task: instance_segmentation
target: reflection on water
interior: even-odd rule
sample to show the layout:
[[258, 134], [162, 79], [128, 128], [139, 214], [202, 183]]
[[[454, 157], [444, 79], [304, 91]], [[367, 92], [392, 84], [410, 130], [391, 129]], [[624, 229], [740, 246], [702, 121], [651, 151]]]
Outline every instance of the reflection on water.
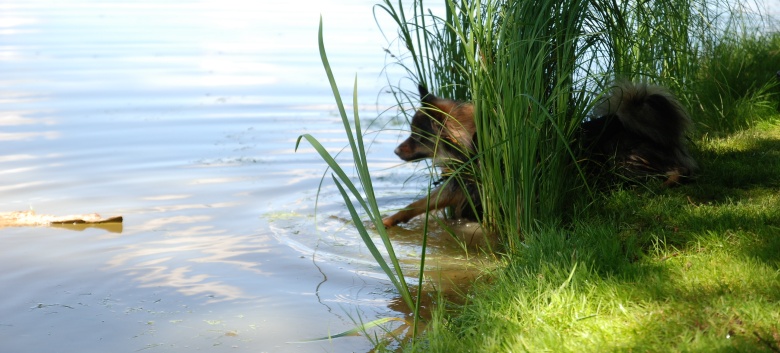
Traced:
[[[371, 13], [374, 0], [301, 1], [284, 8], [254, 1], [227, 0], [192, 2], [58, 1], [18, 0], [0, 4], [0, 212], [34, 209], [37, 213], [57, 215], [94, 213], [124, 216], [124, 224], [0, 228], [0, 287], [6, 289], [0, 307], [0, 352], [64, 351], [68, 352], [189, 351], [314, 352], [370, 351], [370, 342], [357, 336], [310, 343], [288, 343], [352, 329], [356, 316], [365, 321], [405, 315], [389, 285], [359, 241], [335, 188], [326, 182], [317, 195], [326, 166], [305, 142], [295, 151], [296, 138], [303, 133], [313, 134], [333, 153], [341, 152], [346, 142], [316, 46], [317, 26], [322, 13], [328, 52], [343, 93], [350, 92], [357, 73], [361, 117], [377, 126], [369, 152], [381, 205], [389, 210], [406, 205], [422, 186], [406, 182], [415, 167], [400, 164], [391, 151], [402, 136], [391, 116], [376, 117], [394, 103], [390, 97], [382, 96], [385, 43]], [[459, 269], [477, 253], [466, 254], [440, 230], [432, 236], [429, 269]], [[413, 276], [419, 252], [419, 223], [395, 231], [401, 255]]]
[[112, 223], [100, 223], [94, 224], [84, 223], [62, 224], [53, 224], [49, 226], [55, 228], [71, 230], [76, 231], [83, 231], [87, 229], [92, 228], [104, 230], [108, 232], [115, 233], [122, 233], [123, 229], [123, 224], [119, 222]]
[[[261, 270], [256, 262], [239, 260], [245, 255], [266, 253], [268, 249], [246, 244], [249, 239], [220, 235], [221, 231], [202, 226], [195, 226], [170, 235], [174, 237], [142, 244], [126, 246], [119, 255], [113, 257], [107, 263], [109, 271], [116, 268], [127, 272], [141, 288], [172, 287], [183, 295], [209, 298], [208, 302], [251, 298], [241, 287], [223, 283], [222, 280], [211, 275], [194, 270], [195, 264], [228, 265], [238, 272], [248, 272], [257, 275], [270, 275]], [[189, 260], [192, 264], [183, 265], [173, 259], [184, 254], [192, 254]], [[177, 223], [196, 222], [200, 220], [187, 220], [179, 219]]]

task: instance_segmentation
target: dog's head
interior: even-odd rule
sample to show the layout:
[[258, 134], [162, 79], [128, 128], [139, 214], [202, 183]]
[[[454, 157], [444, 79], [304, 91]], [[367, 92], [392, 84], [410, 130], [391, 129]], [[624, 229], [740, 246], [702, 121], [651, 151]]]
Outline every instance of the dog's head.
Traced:
[[475, 130], [473, 114], [473, 105], [452, 100], [440, 98], [428, 92], [425, 86], [419, 84], [418, 88], [421, 100], [421, 105], [414, 115], [411, 122], [411, 135], [396, 148], [394, 152], [404, 161], [412, 161], [429, 158], [437, 160], [448, 158], [463, 158], [473, 150], [472, 136]]

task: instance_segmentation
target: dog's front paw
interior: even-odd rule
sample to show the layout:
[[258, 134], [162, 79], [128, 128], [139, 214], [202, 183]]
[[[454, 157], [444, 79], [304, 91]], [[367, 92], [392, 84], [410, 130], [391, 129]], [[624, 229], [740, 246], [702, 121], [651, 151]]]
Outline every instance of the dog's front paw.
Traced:
[[390, 216], [383, 219], [382, 222], [385, 228], [390, 228], [394, 226], [398, 223], [399, 223], [394, 217]]

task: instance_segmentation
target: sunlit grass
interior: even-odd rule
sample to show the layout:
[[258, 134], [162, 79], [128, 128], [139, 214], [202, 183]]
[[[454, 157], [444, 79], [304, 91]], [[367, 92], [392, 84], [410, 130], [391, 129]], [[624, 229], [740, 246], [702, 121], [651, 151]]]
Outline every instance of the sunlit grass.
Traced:
[[[714, 160], [729, 158], [747, 168], [758, 165], [767, 172], [747, 184], [736, 184], [717, 169], [705, 169], [697, 182], [674, 190], [659, 191], [631, 188], [602, 194], [598, 203], [604, 206], [580, 214], [570, 229], [549, 229], [525, 240], [526, 248], [509, 259], [505, 268], [494, 271], [491, 283], [477, 284], [465, 305], [456, 310], [441, 308], [422, 348], [409, 346], [409, 350], [432, 352], [479, 352], [536, 351], [573, 352], [649, 351], [667, 352], [688, 351], [722, 351], [777, 352], [780, 347], [780, 194], [780, 164], [775, 157], [780, 151], [780, 124], [762, 123], [756, 128], [728, 137], [708, 139], [703, 149]], [[753, 151], [767, 157], [754, 159], [750, 153], [731, 155], [733, 151]], [[753, 149], [757, 141], [764, 141], [759, 150]]]
[[758, 28], [744, 33], [731, 33], [718, 41], [705, 55], [695, 81], [691, 83], [690, 90], [694, 99], [691, 103], [691, 112], [701, 133], [716, 134], [727, 134], [751, 127], [777, 111], [777, 101], [780, 94], [780, 81], [776, 75], [780, 60], [780, 33], [766, 33]]

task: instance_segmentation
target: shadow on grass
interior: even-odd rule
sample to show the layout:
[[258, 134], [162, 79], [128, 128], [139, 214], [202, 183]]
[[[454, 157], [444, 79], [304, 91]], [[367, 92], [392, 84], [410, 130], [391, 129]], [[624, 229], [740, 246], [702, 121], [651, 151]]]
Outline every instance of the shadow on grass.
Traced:
[[[581, 288], [590, 286], [610, 295], [598, 294], [593, 296], [594, 301], [608, 297], [627, 306], [625, 312], [632, 319], [623, 321], [629, 331], [638, 332], [631, 339], [607, 350], [624, 348], [665, 347], [672, 351], [711, 352], [754, 351], [780, 352], [780, 195], [780, 137], [759, 135], [727, 142], [723, 147], [703, 149], [699, 155], [703, 170], [696, 183], [669, 190], [655, 191], [644, 188], [624, 188], [604, 194], [592, 217], [573, 227], [569, 235], [556, 240], [547, 239], [529, 243], [528, 253], [521, 267], [543, 262], [543, 267], [584, 268], [575, 279]], [[588, 291], [577, 290], [580, 295], [589, 295]]]
[[596, 217], [602, 222], [615, 225], [624, 248], [639, 247], [632, 251], [634, 259], [638, 253], [648, 253], [658, 244], [678, 250], [689, 250], [699, 244], [703, 238], [708, 239], [707, 244], [714, 244], [713, 239], [721, 238], [719, 245], [748, 256], [753, 256], [777, 269], [780, 268], [780, 184], [780, 126], [774, 126], [768, 131], [742, 133], [720, 140], [703, 143], [697, 156], [702, 168], [696, 182], [670, 190], [654, 191], [640, 188], [616, 190], [606, 194], [597, 206]]
[[749, 140], [740, 139], [734, 142], [735, 146], [715, 146], [700, 152], [699, 157], [702, 171], [700, 176], [701, 182], [689, 190], [691, 197], [697, 200], [718, 202], [733, 197], [741, 197], [745, 189], [757, 187], [780, 188], [780, 138], [768, 137], [757, 137]]
[[[517, 289], [527, 294], [516, 296], [531, 301], [527, 306], [533, 308], [519, 316], [539, 317], [544, 322], [572, 322], [567, 326], [552, 330], [563, 341], [576, 341], [586, 337], [625, 336], [610, 342], [602, 342], [601, 351], [672, 351], [713, 352], [726, 351], [775, 352], [780, 345], [780, 306], [779, 237], [772, 235], [770, 226], [757, 230], [750, 227], [725, 231], [704, 230], [703, 219], [685, 213], [695, 205], [669, 208], [661, 218], [644, 219], [655, 212], [641, 212], [633, 215], [634, 220], [642, 219], [644, 226], [636, 227], [620, 222], [608, 224], [597, 220], [575, 226], [568, 235], [552, 232], [528, 240], [528, 246], [510, 267], [501, 281], [517, 283]], [[722, 226], [734, 224], [731, 219], [708, 218], [711, 224]], [[551, 328], [542, 326], [539, 331], [528, 336], [545, 336]], [[589, 322], [579, 323], [579, 318], [592, 316]], [[567, 281], [570, 269], [576, 269], [576, 273]], [[557, 308], [562, 316], [551, 315]]]

